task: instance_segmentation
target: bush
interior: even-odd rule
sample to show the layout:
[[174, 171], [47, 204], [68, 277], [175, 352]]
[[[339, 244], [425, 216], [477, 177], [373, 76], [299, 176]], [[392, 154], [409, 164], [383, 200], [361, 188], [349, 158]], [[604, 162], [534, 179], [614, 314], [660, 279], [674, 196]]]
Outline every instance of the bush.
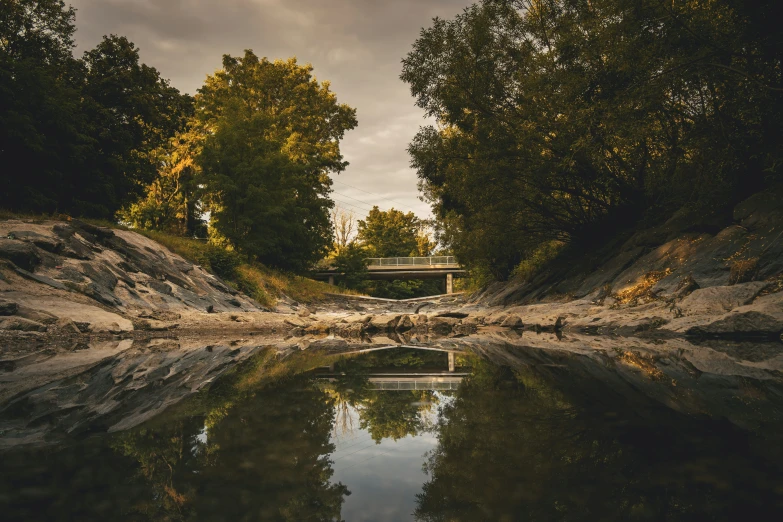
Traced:
[[532, 254], [517, 265], [512, 272], [511, 279], [519, 281], [528, 281], [543, 270], [542, 269], [553, 261], [557, 257], [564, 245], [562, 241], [553, 240], [553, 241], [544, 242], [535, 249]]

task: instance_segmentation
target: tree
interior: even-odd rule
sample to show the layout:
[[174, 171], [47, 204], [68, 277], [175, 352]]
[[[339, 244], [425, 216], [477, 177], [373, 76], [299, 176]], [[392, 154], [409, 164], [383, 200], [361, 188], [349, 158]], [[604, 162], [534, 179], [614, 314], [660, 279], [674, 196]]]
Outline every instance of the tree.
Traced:
[[364, 280], [367, 272], [368, 263], [365, 249], [354, 240], [338, 250], [331, 263], [337, 271], [342, 274], [340, 277], [339, 283], [349, 288], [358, 288]]
[[299, 66], [295, 59], [271, 62], [248, 51], [240, 58], [224, 56], [222, 70], [209, 77], [196, 97], [196, 120], [204, 137], [203, 150], [199, 156], [206, 201], [211, 212], [212, 226], [242, 252], [270, 266], [301, 271], [323, 257], [331, 245], [332, 232], [328, 211], [334, 204], [328, 196], [331, 184], [328, 173], [342, 171], [347, 164], [340, 155], [339, 142], [344, 132], [356, 126], [355, 110], [337, 102], [327, 82], [319, 84], [311, 75], [312, 66]]
[[159, 166], [158, 176], [146, 188], [146, 196], [117, 213], [120, 220], [135, 228], [163, 231], [174, 235], [187, 236], [206, 237], [207, 227], [203, 217], [201, 197], [203, 191], [199, 188], [200, 168], [196, 161], [201, 149], [201, 140], [191, 127], [189, 131], [178, 135], [165, 146], [155, 152]]
[[81, 174], [74, 179], [74, 209], [78, 214], [110, 217], [125, 204], [132, 202], [142, 195], [145, 187], [154, 180], [157, 170], [158, 150], [185, 126], [188, 117], [192, 112], [192, 99], [170, 86], [168, 81], [162, 78], [157, 70], [139, 62], [139, 49], [125, 37], [111, 35], [106, 37], [92, 50], [85, 52], [83, 60], [86, 70], [85, 84], [82, 90], [83, 109], [89, 120], [89, 132], [96, 152], [83, 167]]
[[58, 0], [2, 0], [0, 12], [0, 164], [3, 171], [0, 177], [0, 205], [15, 210], [31, 212], [64, 212], [92, 217], [111, 218], [122, 205], [133, 201], [153, 179], [156, 169], [154, 152], [181, 128], [190, 110], [190, 99], [168, 85], [155, 69], [139, 63], [138, 49], [125, 38], [111, 35], [77, 61], [73, 56], [74, 10]]
[[354, 213], [346, 210], [335, 204], [331, 211], [331, 219], [334, 230], [334, 250], [339, 251], [353, 241], [356, 231], [356, 221]]
[[387, 211], [382, 211], [375, 205], [364, 220], [358, 220], [358, 239], [373, 257], [403, 257], [419, 255], [428, 255], [429, 251], [420, 251], [419, 247], [424, 245], [418, 239], [424, 223], [411, 212], [405, 213], [393, 208]]
[[89, 148], [88, 139], [83, 133], [79, 97], [81, 72], [79, 64], [72, 56], [75, 11], [59, 0], [0, 0], [0, 206], [15, 210], [30, 211], [56, 211], [63, 196], [70, 194], [70, 179], [73, 173], [73, 159]]
[[409, 147], [412, 161], [441, 226], [441, 235], [463, 263], [488, 269], [501, 278], [541, 243], [553, 240], [589, 244], [611, 235], [616, 227], [663, 220], [683, 205], [711, 210], [723, 208], [779, 177], [783, 154], [779, 139], [783, 110], [782, 39], [765, 19], [773, 5], [766, 1], [756, 9], [732, 0], [708, 2], [648, 2], [633, 6], [623, 0], [580, 2], [565, 0], [483, 0], [450, 21], [437, 19], [421, 35], [403, 62], [402, 79], [409, 84], [419, 106], [438, 120], [438, 126], [422, 128]]

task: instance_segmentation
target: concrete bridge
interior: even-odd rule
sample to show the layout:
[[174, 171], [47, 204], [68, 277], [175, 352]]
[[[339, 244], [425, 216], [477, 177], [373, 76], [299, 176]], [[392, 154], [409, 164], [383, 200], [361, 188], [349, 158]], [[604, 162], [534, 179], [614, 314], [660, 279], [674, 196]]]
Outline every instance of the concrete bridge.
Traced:
[[[435, 391], [456, 390], [462, 381], [471, 372], [457, 372], [455, 355], [462, 351], [436, 348], [413, 346], [386, 346], [356, 351], [352, 353], [366, 353], [374, 351], [401, 348], [413, 348], [448, 353], [447, 368], [438, 366], [427, 367], [403, 368], [396, 367], [388, 368], [370, 368], [363, 374], [367, 379], [369, 389], [398, 391], [407, 390], [431, 390]], [[313, 372], [317, 379], [328, 382], [336, 382], [342, 374], [335, 372], [335, 364], [317, 369]]]
[[[465, 275], [466, 271], [458, 264], [453, 256], [432, 256], [430, 257], [402, 257], [380, 258], [367, 258], [368, 264], [366, 278], [370, 280], [393, 280], [430, 279], [445, 278], [447, 293], [453, 293], [453, 278]], [[334, 284], [335, 276], [343, 275], [334, 268], [327, 268], [316, 273], [314, 278]]]

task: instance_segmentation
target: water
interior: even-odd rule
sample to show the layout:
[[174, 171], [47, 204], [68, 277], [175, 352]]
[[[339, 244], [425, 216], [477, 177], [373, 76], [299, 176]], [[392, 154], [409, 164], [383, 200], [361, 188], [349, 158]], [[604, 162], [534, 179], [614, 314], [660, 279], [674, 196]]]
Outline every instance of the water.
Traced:
[[[783, 447], [781, 441], [783, 390], [779, 380], [701, 373], [678, 361], [670, 361], [660, 373], [637, 361], [612, 363], [607, 359], [530, 348], [490, 347], [482, 355], [461, 351], [458, 342], [449, 347], [457, 354], [400, 348], [341, 358], [303, 354], [279, 360], [263, 348], [208, 388], [179, 402], [138, 426], [109, 433], [97, 407], [75, 420], [76, 402], [39, 416], [43, 404], [30, 399], [0, 410], [6, 427], [26, 417], [28, 431], [45, 427], [38, 443], [8, 445], [0, 454], [0, 519], [5, 520], [393, 521], [640, 520], [779, 520], [783, 512]], [[75, 387], [69, 380], [35, 392], [53, 403], [57, 390]], [[99, 370], [78, 377], [81, 391], [106, 378]], [[121, 398], [151, 407], [126, 390]]]

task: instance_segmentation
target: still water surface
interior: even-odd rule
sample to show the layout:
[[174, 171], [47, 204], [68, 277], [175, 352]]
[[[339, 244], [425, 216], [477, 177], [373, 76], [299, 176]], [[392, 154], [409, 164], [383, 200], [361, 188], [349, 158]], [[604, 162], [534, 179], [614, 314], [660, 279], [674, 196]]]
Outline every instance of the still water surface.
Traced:
[[702, 376], [689, 383], [624, 375], [581, 357], [531, 362], [522, 351], [500, 359], [458, 353], [450, 363], [446, 352], [395, 349], [346, 358], [277, 363], [262, 354], [213, 385], [141, 426], [113, 434], [98, 425], [75, 434], [51, 434], [54, 444], [16, 447], [0, 453], [0, 520], [224, 521], [323, 521], [710, 520], [783, 520], [783, 456], [780, 414], [783, 397], [779, 383]]

